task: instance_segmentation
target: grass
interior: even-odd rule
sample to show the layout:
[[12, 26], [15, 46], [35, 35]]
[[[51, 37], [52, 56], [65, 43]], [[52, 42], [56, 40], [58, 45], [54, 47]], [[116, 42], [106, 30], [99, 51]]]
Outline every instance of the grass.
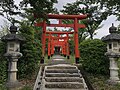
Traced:
[[49, 60], [47, 55], [45, 55], [44, 60], [45, 60], [44, 63], [48, 63], [50, 59]]
[[68, 61], [72, 64], [76, 63], [75, 62], [75, 56], [74, 55], [70, 55], [70, 59], [67, 59], [67, 61]]
[[33, 90], [31, 87], [26, 85], [27, 86], [25, 86], [21, 89], [19, 90]]
[[[31, 86], [29, 86], [28, 87], [27, 85], [23, 87], [19, 90], [33, 90]], [[0, 90], [7, 90], [5, 86], [1, 84], [0, 85]]]

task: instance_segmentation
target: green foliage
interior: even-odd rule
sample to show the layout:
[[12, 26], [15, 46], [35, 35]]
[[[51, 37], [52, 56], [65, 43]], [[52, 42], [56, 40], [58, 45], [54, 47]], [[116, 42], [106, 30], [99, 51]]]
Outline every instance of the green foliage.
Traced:
[[24, 78], [24, 77], [26, 78], [32, 76], [35, 72], [37, 67], [38, 67], [40, 59], [41, 59], [41, 44], [38, 36], [36, 35], [39, 33], [35, 32], [35, 28], [31, 26], [26, 22], [22, 24], [20, 28], [20, 31], [22, 35], [26, 38], [26, 40], [23, 44], [22, 42], [21, 51], [21, 52], [23, 55], [23, 57], [19, 60], [18, 65], [18, 70], [19, 68], [18, 72], [20, 76], [20, 78]]
[[106, 44], [100, 40], [99, 39], [95, 39], [93, 40], [86, 40], [80, 43], [80, 47], [81, 57], [83, 61], [82, 63], [85, 70], [91, 73], [96, 74], [107, 74], [109, 71], [109, 62], [108, 58], [104, 55], [106, 51]]
[[0, 41], [0, 84], [6, 81], [7, 73], [7, 61], [3, 55], [5, 54], [5, 43], [4, 43]]
[[0, 90], [7, 90], [7, 87], [6, 89], [5, 85], [0, 84]]

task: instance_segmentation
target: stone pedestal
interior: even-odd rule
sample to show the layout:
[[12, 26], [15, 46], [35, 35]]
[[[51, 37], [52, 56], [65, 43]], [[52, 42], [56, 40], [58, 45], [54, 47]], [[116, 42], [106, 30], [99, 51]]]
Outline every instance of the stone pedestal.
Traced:
[[109, 58], [110, 60], [110, 69], [109, 67], [110, 71], [110, 78], [109, 82], [114, 83], [112, 84], [120, 82], [120, 80], [118, 76], [118, 71], [119, 69], [117, 63], [116, 58]]
[[109, 58], [110, 62], [110, 69], [109, 67], [110, 71], [110, 80], [114, 82], [115, 82], [119, 81], [118, 72], [119, 69], [117, 63], [117, 58]]
[[17, 64], [18, 58], [19, 58], [23, 55], [22, 54], [18, 52], [14, 52], [12, 53], [7, 53], [3, 56], [7, 57], [8, 61], [8, 78], [6, 83], [6, 87], [11, 90], [16, 90], [14, 89], [21, 86], [21, 85], [17, 80], [17, 70], [18, 72], [17, 68]]
[[120, 56], [120, 53], [110, 52], [106, 52], [106, 54], [109, 58], [110, 62], [110, 68], [109, 66], [110, 74], [110, 79], [107, 81], [111, 84], [115, 84], [120, 83], [120, 80], [118, 74], [119, 67], [118, 69], [117, 61]]

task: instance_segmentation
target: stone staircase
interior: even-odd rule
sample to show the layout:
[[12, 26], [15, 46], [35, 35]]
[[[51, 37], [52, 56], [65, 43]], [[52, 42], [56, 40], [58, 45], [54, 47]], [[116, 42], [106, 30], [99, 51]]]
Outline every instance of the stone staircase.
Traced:
[[77, 67], [69, 64], [56, 64], [58, 65], [53, 65], [45, 66], [41, 82], [38, 89], [35, 90], [88, 90], [87, 86], [81, 74], [80, 73], [80, 72]]

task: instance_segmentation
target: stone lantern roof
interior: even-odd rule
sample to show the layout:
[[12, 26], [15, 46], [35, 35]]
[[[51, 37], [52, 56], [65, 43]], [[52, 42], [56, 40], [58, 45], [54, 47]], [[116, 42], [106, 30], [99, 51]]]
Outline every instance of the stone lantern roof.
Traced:
[[120, 33], [117, 32], [117, 29], [114, 25], [113, 23], [112, 25], [109, 29], [109, 32], [110, 34], [106, 36], [101, 38], [102, 41], [120, 41]]
[[17, 31], [17, 27], [13, 25], [11, 26], [10, 27], [10, 32], [12, 33], [16, 33]]
[[24, 41], [25, 39], [22, 35], [16, 34], [17, 30], [17, 27], [13, 25], [11, 26], [10, 27], [10, 31], [11, 33], [6, 35], [1, 38], [3, 42], [4, 40], [5, 42], [8, 41]]

